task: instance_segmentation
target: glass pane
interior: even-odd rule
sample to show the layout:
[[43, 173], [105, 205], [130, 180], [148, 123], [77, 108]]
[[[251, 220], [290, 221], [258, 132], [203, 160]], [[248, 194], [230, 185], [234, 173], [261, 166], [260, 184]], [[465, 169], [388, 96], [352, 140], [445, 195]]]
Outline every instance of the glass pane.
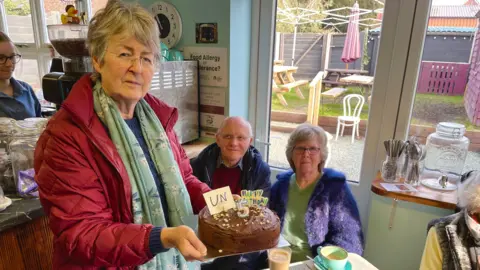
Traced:
[[91, 0], [92, 6], [92, 16], [100, 9], [105, 7], [108, 1], [109, 0]]
[[16, 43], [34, 43], [34, 39], [32, 21], [29, 0], [5, 0], [4, 3], [6, 13], [8, 30], [10, 38]]
[[66, 13], [65, 9], [66, 7], [69, 3], [67, 3], [62, 1], [58, 1], [46, 0], [48, 1], [44, 1], [44, 7], [46, 18], [46, 23], [47, 25], [56, 24], [61, 24], [61, 15]]
[[[468, 0], [468, 4], [455, 6], [439, 5], [434, 1], [430, 15], [420, 67], [409, 128], [408, 136], [415, 136], [419, 143], [425, 146], [426, 155], [420, 164], [420, 182], [435, 188], [441, 187], [438, 180], [444, 174], [448, 176], [450, 181], [448, 187], [455, 188], [454, 184], [461, 174], [468, 171], [480, 168], [480, 105], [477, 101], [480, 94], [480, 86], [477, 73], [480, 68], [480, 39], [475, 37], [478, 19], [474, 16], [480, 9], [480, 5]], [[457, 14], [461, 14], [461, 18], [457, 18]], [[451, 124], [439, 124], [445, 122]]]
[[[67, 2], [55, 0], [48, 0], [44, 1], [44, 7], [46, 19], [46, 25], [62, 24], [61, 19], [61, 15], [66, 13], [65, 9], [68, 4], [72, 4], [69, 2]], [[47, 35], [48, 43], [50, 43], [49, 39], [48, 38], [48, 32]]]
[[[367, 123], [378, 49], [383, 6], [379, 1], [358, 1], [360, 6], [354, 7], [355, 1], [331, 1], [327, 4], [319, 4], [315, 6], [298, 4], [286, 7], [279, 0], [277, 10], [276, 35], [274, 53], [272, 92], [270, 142], [268, 161], [271, 166], [290, 168], [286, 158], [285, 151], [288, 138], [295, 127], [306, 121], [321, 127], [328, 133], [330, 153], [326, 166], [346, 172], [348, 180], [358, 181], [360, 177], [361, 159], [363, 153]], [[312, 13], [305, 20], [323, 22], [302, 24], [295, 30], [295, 23], [288, 18], [296, 18], [298, 14], [304, 17], [305, 13]], [[352, 109], [344, 115], [343, 102], [348, 96]], [[347, 31], [349, 26], [358, 33], [357, 38]], [[341, 124], [337, 131], [337, 125], [340, 118]], [[350, 16], [354, 11], [359, 16]]]
[[25, 82], [31, 85], [34, 90], [37, 91], [41, 89], [41, 83], [40, 76], [36, 59], [23, 59], [15, 66], [14, 77], [17, 79]]

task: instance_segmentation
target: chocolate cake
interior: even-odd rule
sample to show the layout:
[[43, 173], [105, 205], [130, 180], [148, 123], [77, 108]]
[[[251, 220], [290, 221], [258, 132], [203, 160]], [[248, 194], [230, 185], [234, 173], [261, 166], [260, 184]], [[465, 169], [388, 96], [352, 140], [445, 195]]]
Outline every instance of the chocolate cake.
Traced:
[[245, 211], [236, 209], [231, 209], [211, 216], [207, 206], [199, 213], [199, 239], [206, 245], [217, 250], [221, 253], [240, 253], [268, 249], [277, 246], [279, 240], [280, 230], [280, 222], [278, 216], [269, 209], [265, 207], [256, 205], [248, 206], [248, 215], [245, 215]]

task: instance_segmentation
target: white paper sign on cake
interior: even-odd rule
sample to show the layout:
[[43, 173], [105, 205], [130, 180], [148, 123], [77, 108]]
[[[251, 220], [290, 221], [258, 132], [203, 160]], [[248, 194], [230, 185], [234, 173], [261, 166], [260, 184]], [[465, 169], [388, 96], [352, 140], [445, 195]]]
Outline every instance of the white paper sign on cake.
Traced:
[[216, 189], [209, 192], [203, 194], [205, 200], [210, 213], [212, 215], [225, 211], [232, 208], [237, 208], [231, 192], [230, 187], [227, 186], [222, 188]]

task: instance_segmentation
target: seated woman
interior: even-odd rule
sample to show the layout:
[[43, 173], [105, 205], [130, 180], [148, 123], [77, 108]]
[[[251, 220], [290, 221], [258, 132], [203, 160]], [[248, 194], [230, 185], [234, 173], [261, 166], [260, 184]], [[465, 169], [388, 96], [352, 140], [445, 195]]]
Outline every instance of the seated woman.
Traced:
[[292, 253], [292, 262], [305, 260], [307, 256], [317, 256], [317, 247], [333, 245], [342, 247], [348, 251], [362, 255], [363, 251], [363, 236], [359, 213], [356, 202], [347, 184], [344, 174], [333, 169], [323, 168], [328, 157], [327, 140], [326, 133], [322, 128], [308, 124], [301, 124], [291, 134], [286, 149], [286, 156], [292, 170], [288, 171], [277, 176], [277, 182], [273, 185], [269, 204], [271, 209], [277, 213], [281, 220], [282, 234], [291, 245]]
[[204, 192], [210, 191], [209, 187], [193, 176], [188, 157], [179, 142], [173, 128], [178, 118], [178, 110], [148, 94], [154, 73], [160, 60], [159, 30], [152, 14], [137, 4], [130, 4], [123, 1], [108, 1], [106, 7], [95, 14], [89, 25], [87, 41], [95, 72], [84, 76], [75, 84], [61, 108], [52, 118], [38, 141], [35, 152], [35, 179], [39, 185], [40, 199], [54, 237], [53, 269], [140, 269], [192, 269], [200, 267], [186, 260], [201, 260], [206, 254], [206, 248], [191, 228], [183, 225], [185, 218], [205, 207]]
[[15, 46], [9, 37], [4, 33], [0, 31], [0, 117], [6, 117], [21, 120], [31, 117], [41, 117], [41, 106], [31, 86], [25, 82], [17, 80], [12, 77], [16, 65], [21, 59], [21, 55], [16, 52]]
[[480, 269], [480, 223], [480, 171], [473, 171], [462, 175], [457, 191], [458, 195], [458, 206], [463, 209], [459, 212], [443, 218], [436, 220], [429, 224], [429, 228], [423, 255], [421, 262], [420, 269], [424, 270], [437, 269]]

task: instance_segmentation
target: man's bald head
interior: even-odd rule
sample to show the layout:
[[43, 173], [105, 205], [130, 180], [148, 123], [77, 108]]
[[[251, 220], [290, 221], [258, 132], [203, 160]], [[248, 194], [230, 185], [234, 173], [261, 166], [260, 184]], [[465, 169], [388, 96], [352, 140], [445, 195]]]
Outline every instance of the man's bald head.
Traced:
[[230, 125], [234, 125], [245, 128], [247, 131], [250, 137], [253, 137], [253, 134], [251, 124], [242, 117], [238, 116], [231, 116], [233, 117], [228, 117], [223, 120], [220, 126], [217, 131], [216, 135], [220, 134], [225, 127]]
[[217, 132], [216, 137], [216, 142], [219, 147], [221, 151], [221, 156], [224, 163], [228, 166], [233, 166], [237, 164], [246, 153], [253, 139], [252, 140], [253, 135], [252, 130], [250, 123], [241, 117], [234, 116], [236, 117], [227, 117], [221, 124]]

